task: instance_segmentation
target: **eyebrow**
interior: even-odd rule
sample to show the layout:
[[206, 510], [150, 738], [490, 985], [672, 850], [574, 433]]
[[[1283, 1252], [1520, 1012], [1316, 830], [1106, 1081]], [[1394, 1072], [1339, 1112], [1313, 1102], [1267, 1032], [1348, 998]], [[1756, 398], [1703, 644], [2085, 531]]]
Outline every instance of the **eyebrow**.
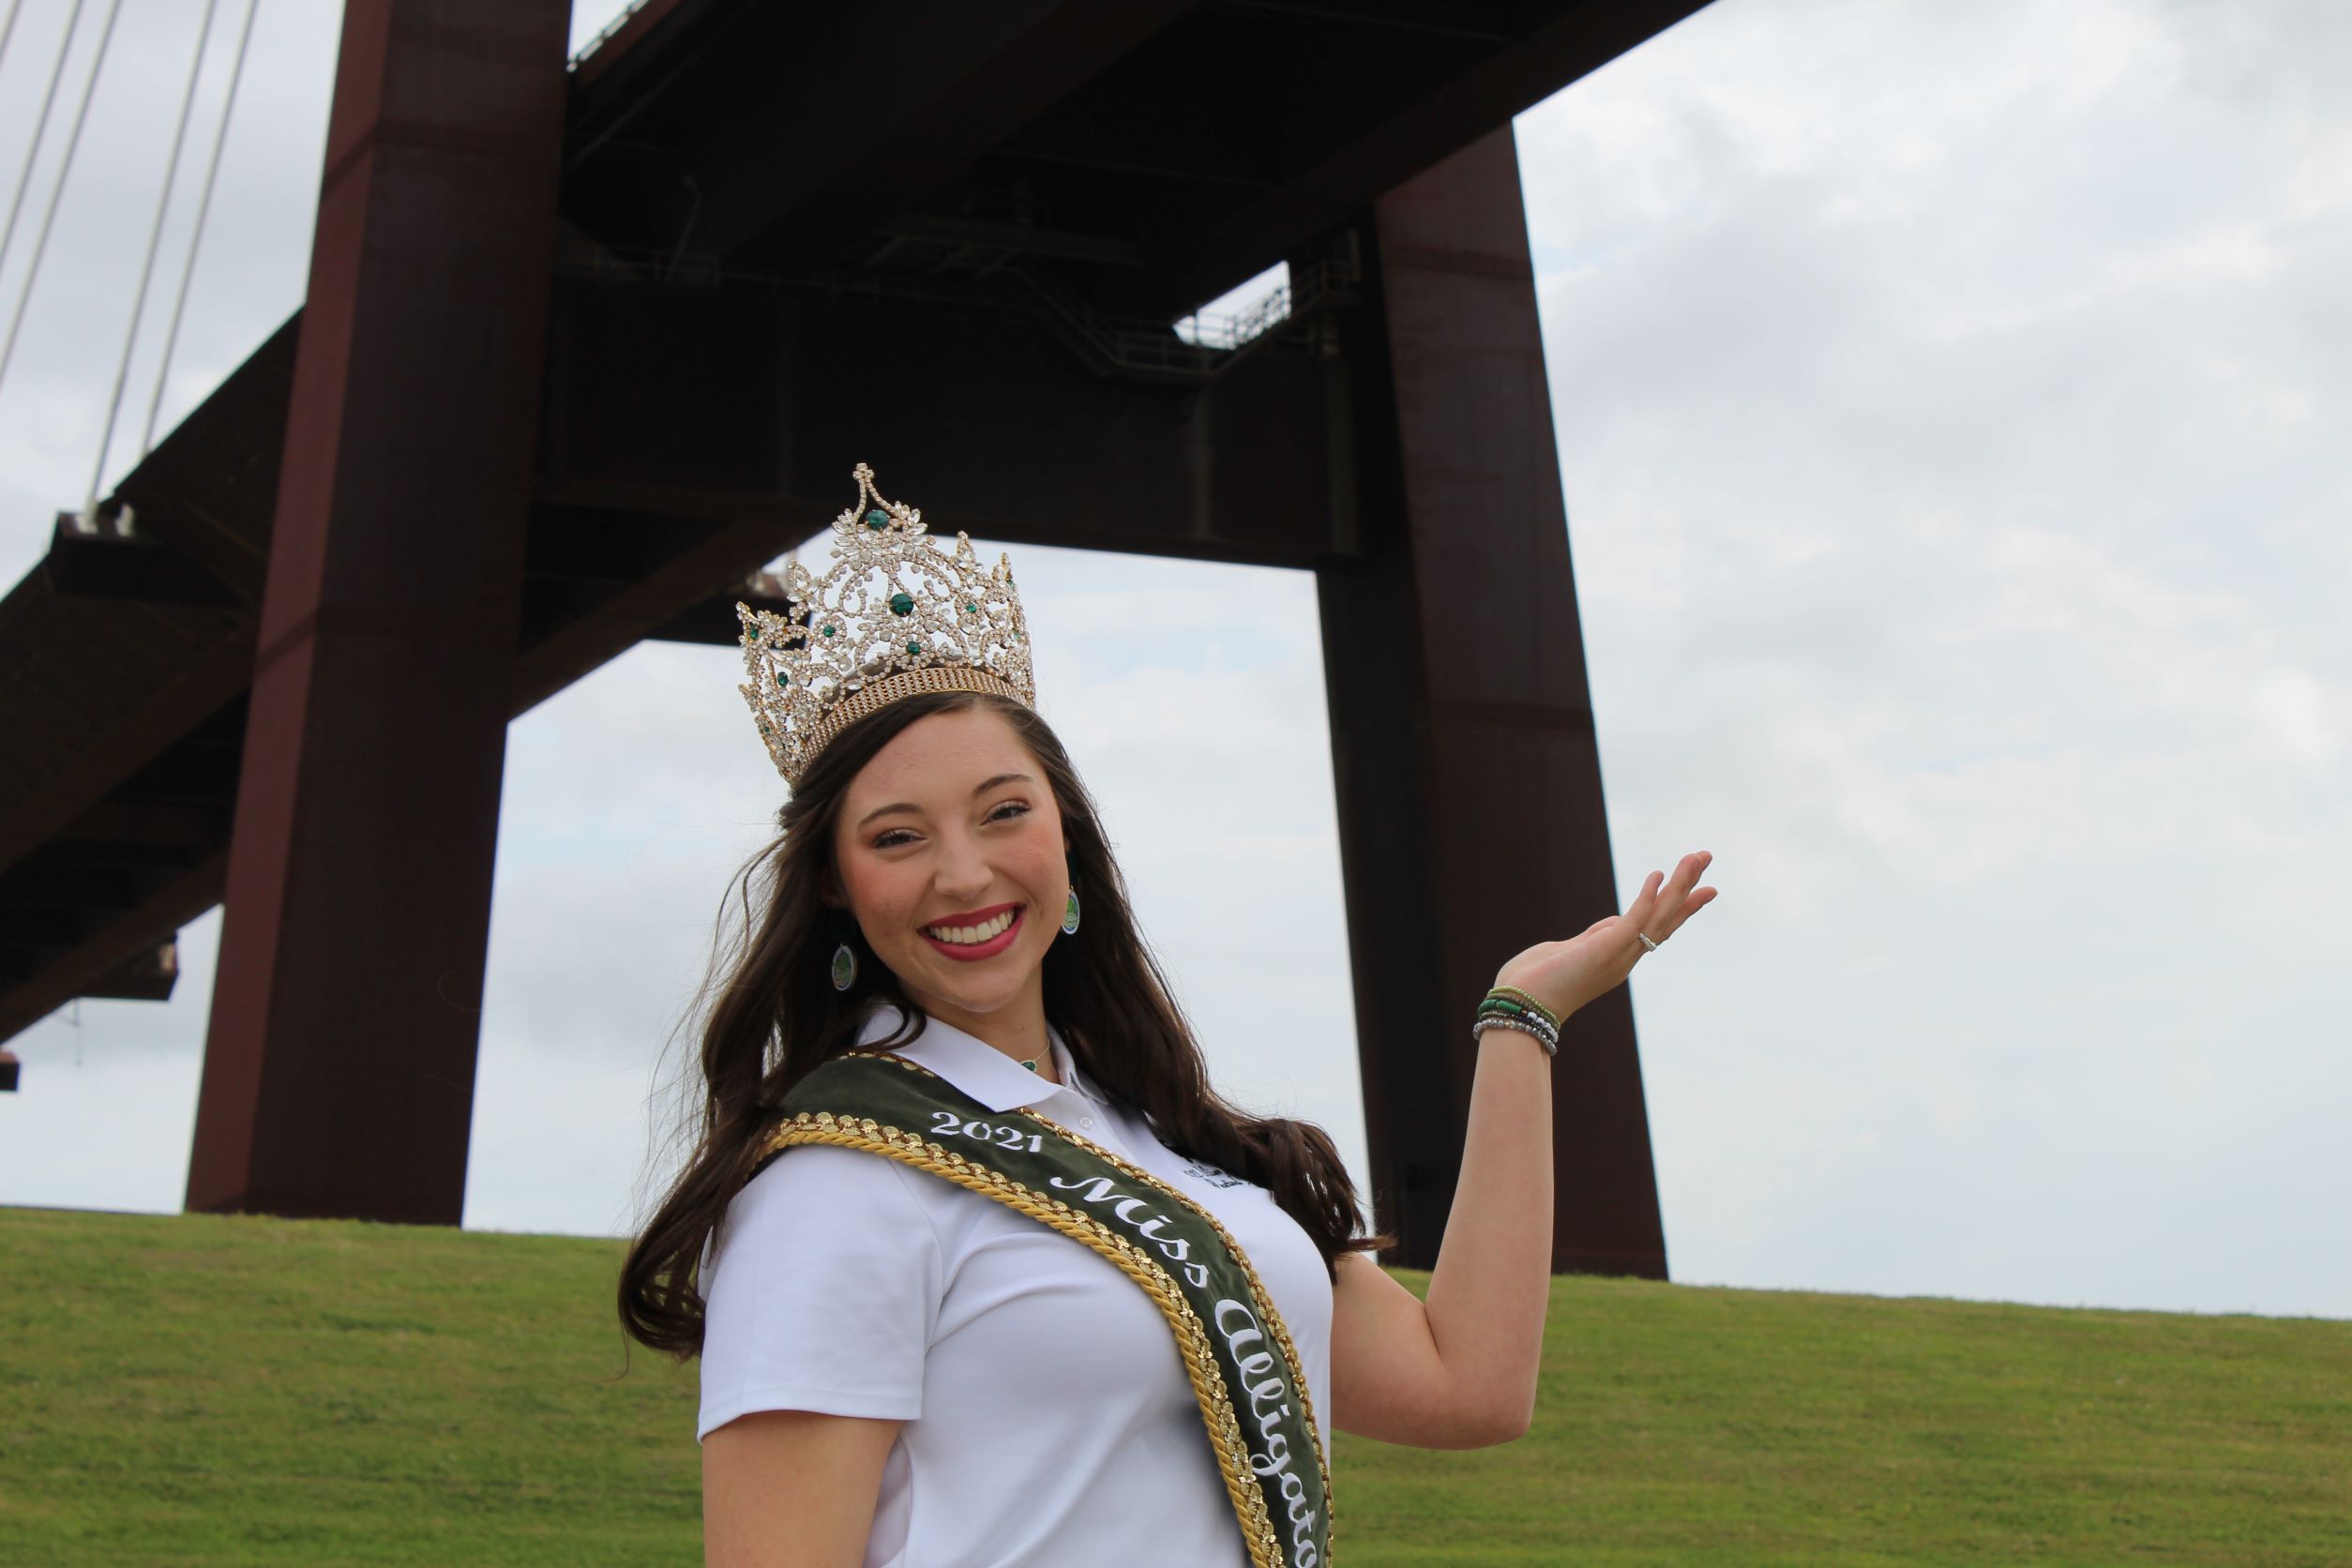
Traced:
[[[1009, 772], [993, 776], [975, 786], [972, 792], [972, 797], [977, 797], [1001, 785], [1012, 782], [1034, 782], [1032, 776], [1019, 772]], [[910, 803], [894, 803], [875, 808], [859, 821], [854, 831], [861, 831], [876, 818], [893, 812], [916, 812], [921, 808]]]

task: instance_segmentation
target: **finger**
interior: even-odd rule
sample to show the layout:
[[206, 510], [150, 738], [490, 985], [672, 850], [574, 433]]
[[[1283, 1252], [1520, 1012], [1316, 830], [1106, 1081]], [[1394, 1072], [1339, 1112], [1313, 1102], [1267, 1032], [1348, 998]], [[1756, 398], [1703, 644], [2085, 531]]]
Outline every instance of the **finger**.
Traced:
[[[1677, 912], [1667, 929], [1669, 935], [1680, 927], [1696, 910], [1704, 907], [1717, 896], [1718, 890], [1712, 887], [1696, 888]], [[1663, 941], [1663, 936], [1655, 939]]]
[[[1679, 902], [1681, 894], [1666, 872], [1653, 870], [1645, 881], [1641, 891], [1628, 908], [1625, 916], [1632, 926], [1647, 930], [1669, 914]], [[1675, 876], [1679, 878], [1681, 869], [1678, 867]]]
[[1627, 919], [1638, 923], [1655, 911], [1659, 890], [1663, 882], [1664, 873], [1652, 870], [1645, 879], [1640, 888], [1628, 905], [1624, 914]]
[[[1626, 951], [1624, 959], [1629, 965], [1650, 950], [1636, 938], [1636, 933], [1647, 933], [1670, 918], [1675, 901], [1667, 896], [1671, 890], [1666, 872], [1654, 870], [1645, 879], [1640, 891], [1629, 905], [1623, 917], [1622, 938]], [[1653, 935], [1650, 941], [1661, 940]], [[1678, 865], [1676, 875], [1681, 870]]]
[[[1662, 885], [1654, 912], [1666, 922], [1665, 929], [1670, 932], [1682, 917], [1683, 906], [1693, 888], [1711, 860], [1711, 852], [1694, 852], [1678, 862], [1672, 877]], [[1644, 922], [1644, 928], [1649, 929], [1651, 923]]]

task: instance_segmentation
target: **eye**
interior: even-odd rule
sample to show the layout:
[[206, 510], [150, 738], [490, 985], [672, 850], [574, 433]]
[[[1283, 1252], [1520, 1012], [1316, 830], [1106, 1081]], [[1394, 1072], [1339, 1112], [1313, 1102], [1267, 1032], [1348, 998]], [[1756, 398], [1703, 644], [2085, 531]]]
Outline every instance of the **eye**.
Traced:
[[[991, 822], [1008, 822], [1020, 816], [1028, 816], [1028, 803], [1023, 799], [1003, 799], [988, 810], [986, 820]], [[871, 844], [877, 849], [897, 849], [903, 844], [912, 844], [916, 837], [905, 827], [886, 827], [878, 833]]]

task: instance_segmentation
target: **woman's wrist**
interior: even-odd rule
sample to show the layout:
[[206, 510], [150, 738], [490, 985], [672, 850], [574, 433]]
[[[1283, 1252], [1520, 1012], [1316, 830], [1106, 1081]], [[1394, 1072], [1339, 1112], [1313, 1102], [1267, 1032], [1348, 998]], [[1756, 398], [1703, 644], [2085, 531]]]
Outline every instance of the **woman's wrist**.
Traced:
[[1515, 985], [1503, 985], [1500, 980], [1489, 988], [1480, 1001], [1480, 1012], [1485, 1013], [1531, 1013], [1556, 1029], [1567, 1016], [1530, 989], [1523, 989]]
[[1560, 1039], [1550, 1034], [1538, 1034], [1537, 1025], [1521, 1025], [1517, 1022], [1501, 1022], [1491, 1018], [1482, 1018], [1470, 1026], [1470, 1045], [1483, 1048], [1495, 1034], [1516, 1034], [1535, 1042], [1547, 1061], [1560, 1055]]
[[1564, 999], [1554, 991], [1537, 988], [1531, 983], [1508, 981], [1500, 972], [1486, 993], [1490, 996], [1500, 993], [1539, 1004], [1556, 1020], [1562, 1021], [1581, 1005], [1581, 999], [1571, 1001]]
[[1480, 1000], [1474, 1010], [1471, 1025], [1474, 1041], [1497, 1030], [1529, 1034], [1541, 1045], [1548, 1056], [1556, 1055], [1562, 1017], [1529, 991], [1505, 984], [1497, 984]]

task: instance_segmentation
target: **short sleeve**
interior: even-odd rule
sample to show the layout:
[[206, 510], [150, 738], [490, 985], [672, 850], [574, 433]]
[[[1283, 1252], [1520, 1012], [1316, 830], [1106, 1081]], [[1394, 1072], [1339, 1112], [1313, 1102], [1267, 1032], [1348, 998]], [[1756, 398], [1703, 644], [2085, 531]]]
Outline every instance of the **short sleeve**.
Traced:
[[930, 1218], [898, 1161], [867, 1151], [827, 1145], [804, 1145], [785, 1150], [745, 1184], [728, 1209], [716, 1251], [706, 1247], [701, 1289], [706, 1302], [697, 1440], [748, 1410], [795, 1409], [854, 1416], [910, 1419], [920, 1414], [925, 1355], [939, 1312], [945, 1267]]

